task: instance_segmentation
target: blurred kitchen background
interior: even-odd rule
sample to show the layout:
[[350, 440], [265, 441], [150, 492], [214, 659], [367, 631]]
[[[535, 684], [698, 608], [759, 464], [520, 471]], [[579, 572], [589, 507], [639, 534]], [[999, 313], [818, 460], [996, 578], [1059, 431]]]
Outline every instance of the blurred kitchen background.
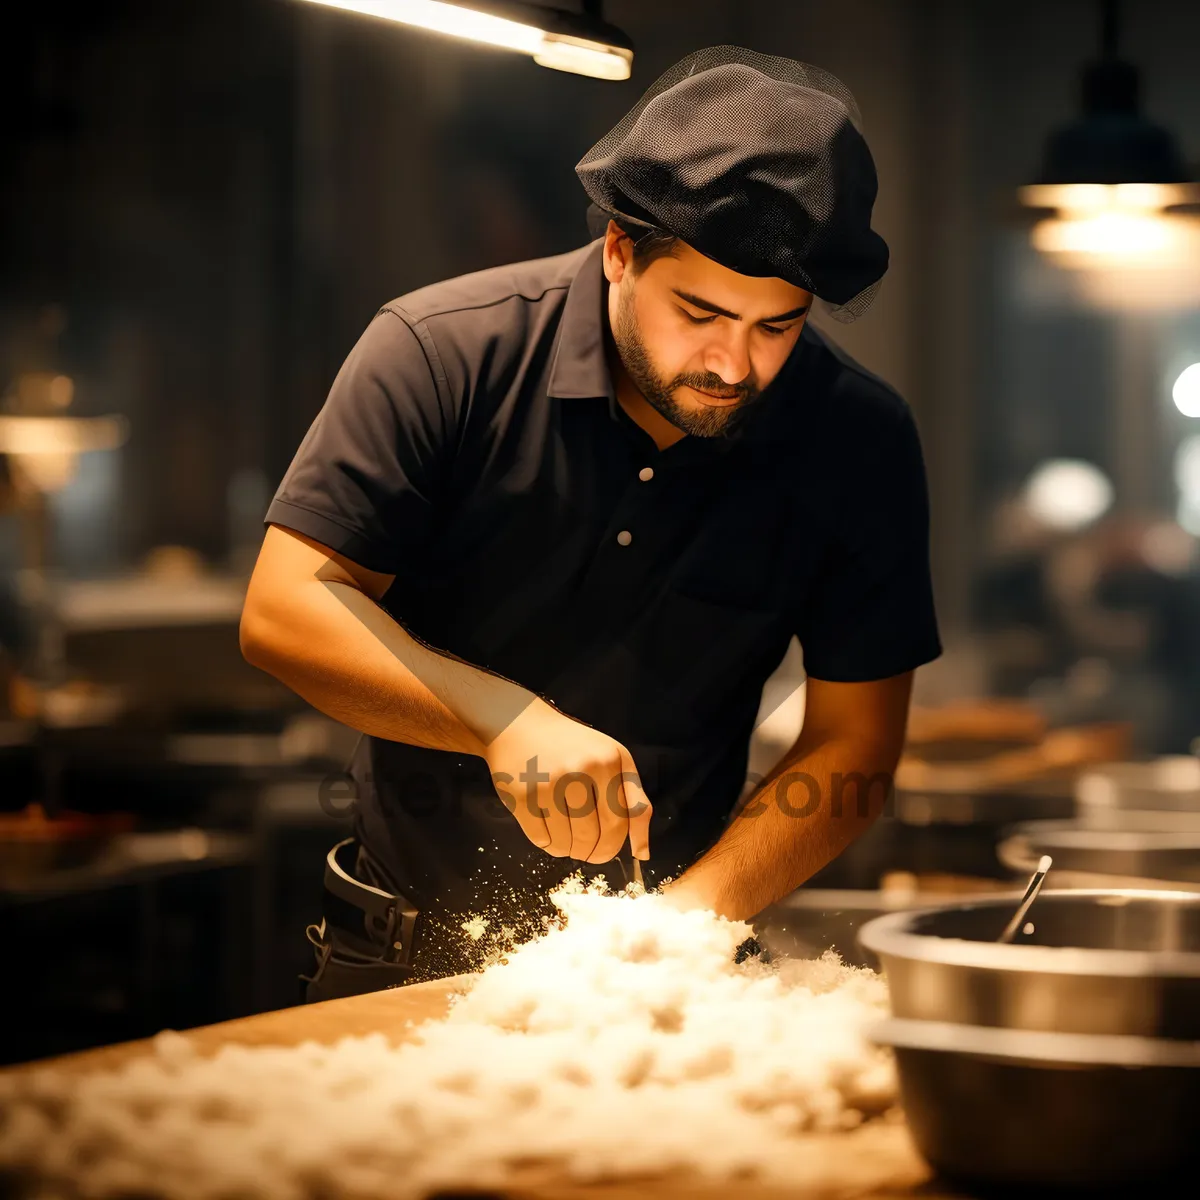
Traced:
[[[1007, 887], [1046, 842], [1079, 876], [1164, 877], [1200, 886], [1200, 5], [1144, 0], [608, 0], [602, 15], [632, 38], [632, 78], [617, 83], [547, 69], [517, 55], [294, 0], [98, 0], [87, 6], [21, 6], [7, 17], [5, 67], [0, 73], [0, 914], [6, 931], [4, 973], [19, 1010], [0, 1030], [1, 1062], [297, 1003], [306, 922], [318, 919], [323, 854], [347, 830], [348, 808], [337, 796], [356, 736], [241, 661], [236, 634], [242, 596], [262, 536], [262, 513], [348, 349], [382, 302], [441, 277], [556, 252], [586, 241], [585, 201], [573, 165], [660, 72], [692, 49], [732, 43], [799, 58], [832, 70], [856, 93], [880, 175], [876, 224], [892, 246], [892, 266], [873, 310], [855, 326], [826, 326], [863, 363], [895, 384], [912, 404], [923, 434], [934, 520], [931, 534], [945, 657], [919, 673], [910, 741], [890, 811], [869, 836], [786, 905], [792, 935], [815, 945], [844, 918], [948, 891]], [[1178, 153], [1178, 170], [1105, 181], [1172, 183], [1172, 188], [1022, 192], [1023, 185], [1067, 182], [1079, 137], [1047, 155], [1050, 134], [1080, 120], [1089, 94], [1094, 152], [1118, 157], [1146, 144], [1168, 165], [1173, 148], [1131, 114], [1130, 74], [1114, 58], [1137, 66], [1140, 121], [1163, 127]], [[796, 645], [766, 689], [750, 765], [761, 774], [795, 735], [804, 697]], [[1113, 833], [1102, 857], [1069, 859], [1073, 826]]]

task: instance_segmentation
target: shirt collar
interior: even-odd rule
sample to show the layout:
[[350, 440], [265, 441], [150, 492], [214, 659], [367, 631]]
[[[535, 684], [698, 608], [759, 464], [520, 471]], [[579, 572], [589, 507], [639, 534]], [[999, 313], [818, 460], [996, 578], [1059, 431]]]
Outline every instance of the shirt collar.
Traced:
[[559, 335], [547, 387], [547, 395], [559, 398], [612, 397], [614, 389], [606, 357], [603, 327], [605, 277], [602, 268], [603, 238], [582, 249], [580, 267], [569, 287], [560, 322]]

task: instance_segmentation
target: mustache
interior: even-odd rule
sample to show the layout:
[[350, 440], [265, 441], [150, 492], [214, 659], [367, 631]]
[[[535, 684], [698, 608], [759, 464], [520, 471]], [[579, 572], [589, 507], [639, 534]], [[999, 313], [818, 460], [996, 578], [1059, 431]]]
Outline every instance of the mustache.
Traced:
[[675, 376], [668, 390], [674, 392], [677, 388], [685, 386], [702, 391], [723, 399], [737, 398], [746, 401], [756, 398], [761, 390], [752, 382], [746, 381], [731, 386], [718, 375], [709, 373], [685, 373]]

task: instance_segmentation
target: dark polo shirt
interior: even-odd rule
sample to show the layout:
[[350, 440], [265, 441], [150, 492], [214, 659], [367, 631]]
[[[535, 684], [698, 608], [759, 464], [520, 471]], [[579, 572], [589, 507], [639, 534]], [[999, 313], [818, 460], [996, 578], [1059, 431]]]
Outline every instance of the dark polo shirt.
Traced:
[[[605, 356], [606, 292], [599, 241], [568, 254], [477, 273], [418, 290], [383, 307], [348, 357], [276, 493], [264, 520], [302, 532], [367, 568], [397, 576], [382, 605], [421, 641], [514, 681], [628, 747], [653, 805], [650, 879], [677, 872], [717, 839], [743, 787], [749, 743], [764, 684], [796, 634], [809, 676], [832, 681], [869, 681], [908, 671], [941, 654], [928, 567], [928, 496], [917, 430], [905, 401], [808, 325], [780, 374], [730, 438], [685, 437], [664, 451], [617, 404]], [[468, 909], [497, 888], [519, 892], [560, 877], [578, 864], [549, 857], [528, 843], [500, 799], [482, 758], [364, 737], [352, 766], [361, 839], [420, 904]]]

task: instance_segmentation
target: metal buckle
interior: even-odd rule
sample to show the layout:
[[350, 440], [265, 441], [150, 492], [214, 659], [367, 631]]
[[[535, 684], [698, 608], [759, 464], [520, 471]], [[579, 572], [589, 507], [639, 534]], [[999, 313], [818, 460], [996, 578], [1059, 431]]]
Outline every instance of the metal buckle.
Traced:
[[413, 938], [418, 910], [409, 901], [353, 877], [338, 863], [338, 853], [355, 844], [353, 836], [336, 844], [328, 853], [324, 884], [332, 894], [363, 913], [364, 932], [370, 941], [382, 937], [384, 945], [378, 961], [410, 966]]

